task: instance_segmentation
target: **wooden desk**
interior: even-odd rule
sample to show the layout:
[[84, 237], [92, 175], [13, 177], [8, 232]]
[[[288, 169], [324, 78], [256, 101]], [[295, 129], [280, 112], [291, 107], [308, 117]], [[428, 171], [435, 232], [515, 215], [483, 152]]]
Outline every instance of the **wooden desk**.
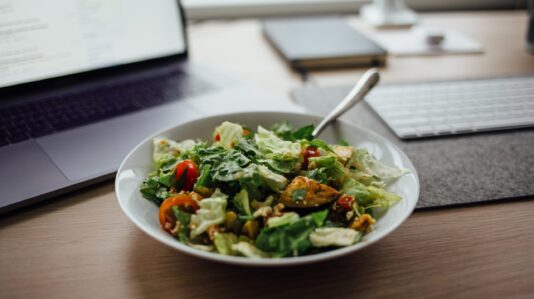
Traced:
[[[116, 298], [169, 297], [188, 298], [195, 297], [218, 298], [308, 298], [312, 297], [343, 298], [383, 297], [496, 298], [509, 297], [534, 298], [534, 201], [516, 201], [416, 212], [394, 233], [380, 242], [358, 253], [330, 262], [299, 267], [272, 269], [244, 268], [213, 263], [189, 257], [156, 242], [137, 229], [121, 212], [116, 201], [111, 181], [3, 217], [0, 221], [0, 297], [5, 298]], [[385, 81], [451, 78], [534, 72], [534, 57], [523, 52], [526, 18], [524, 12], [435, 14], [424, 16], [423, 22], [457, 28], [482, 42], [487, 52], [483, 55], [469, 55], [417, 58], [391, 58], [387, 68], [382, 69]], [[258, 22], [253, 20], [197, 23], [190, 28], [192, 58], [258, 84], [285, 97], [289, 88], [301, 84], [296, 75], [292, 74], [262, 39]], [[313, 83], [323, 85], [353, 82], [362, 70], [312, 73]], [[353, 19], [364, 30], [371, 30]]]

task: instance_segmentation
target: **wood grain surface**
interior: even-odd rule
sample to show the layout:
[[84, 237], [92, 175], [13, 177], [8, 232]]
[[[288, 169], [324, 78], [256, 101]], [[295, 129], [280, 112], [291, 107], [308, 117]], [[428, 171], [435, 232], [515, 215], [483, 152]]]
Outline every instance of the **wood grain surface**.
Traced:
[[[524, 200], [416, 212], [395, 232], [381, 241], [355, 254], [323, 263], [287, 268], [245, 268], [214, 263], [187, 256], [168, 248], [147, 236], [135, 227], [119, 209], [111, 181], [3, 216], [0, 220], [0, 298], [272, 298], [534, 298], [534, 201]], [[467, 31], [484, 45], [487, 54], [476, 56], [409, 58], [392, 58], [382, 74], [391, 81], [416, 80], [429, 77], [458, 78], [466, 76], [524, 73], [534, 70], [534, 57], [524, 54], [522, 47], [526, 18], [524, 12], [425, 15], [423, 20], [456, 27]], [[298, 77], [288, 69], [261, 37], [259, 23], [255, 20], [196, 23], [190, 27], [192, 58], [243, 79], [251, 81], [285, 97], [290, 87], [300, 85]], [[360, 74], [361, 70], [313, 73], [314, 84], [338, 84]]]

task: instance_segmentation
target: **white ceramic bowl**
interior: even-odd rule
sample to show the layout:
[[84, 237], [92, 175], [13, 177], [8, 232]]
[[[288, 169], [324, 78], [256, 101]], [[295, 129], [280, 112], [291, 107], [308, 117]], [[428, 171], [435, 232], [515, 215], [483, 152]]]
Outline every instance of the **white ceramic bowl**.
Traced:
[[157, 240], [184, 253], [210, 260], [233, 264], [263, 266], [277, 266], [302, 264], [320, 261], [348, 254], [359, 250], [384, 237], [401, 225], [413, 211], [419, 196], [419, 183], [416, 171], [413, 165], [403, 152], [390, 142], [377, 134], [360, 127], [339, 121], [331, 125], [322, 133], [320, 137], [330, 143], [335, 143], [342, 139], [347, 140], [351, 145], [366, 148], [379, 160], [388, 165], [409, 169], [410, 173], [403, 176], [387, 189], [403, 196], [402, 201], [390, 208], [386, 214], [377, 221], [374, 231], [366, 235], [362, 241], [351, 246], [313, 255], [273, 259], [253, 259], [200, 251], [179, 242], [161, 228], [158, 219], [158, 207], [140, 195], [139, 188], [144, 178], [153, 170], [152, 153], [152, 139], [156, 136], [165, 136], [174, 140], [195, 139], [211, 140], [212, 130], [225, 120], [244, 124], [254, 129], [259, 125], [269, 127], [275, 123], [287, 120], [297, 127], [313, 123], [317, 124], [322, 117], [312, 115], [281, 112], [254, 112], [219, 115], [193, 121], [162, 131], [144, 140], [129, 153], [121, 165], [117, 173], [115, 185], [116, 193], [120, 206], [126, 215], [145, 233]]

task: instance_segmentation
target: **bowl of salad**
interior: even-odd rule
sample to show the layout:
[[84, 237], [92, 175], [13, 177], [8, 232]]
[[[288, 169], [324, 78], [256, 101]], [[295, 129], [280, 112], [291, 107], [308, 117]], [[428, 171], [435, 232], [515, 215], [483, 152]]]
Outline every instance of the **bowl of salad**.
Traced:
[[120, 166], [116, 178], [116, 193], [121, 208], [134, 224], [151, 237], [184, 253], [211, 260], [234, 264], [276, 266], [309, 263], [341, 256], [359, 250], [384, 237], [398, 227], [413, 211], [419, 196], [419, 183], [415, 167], [402, 151], [384, 138], [366, 129], [341, 121], [333, 123], [316, 139], [310, 133], [322, 117], [312, 115], [283, 112], [253, 112], [218, 115], [185, 123], [158, 133], [146, 139], [133, 149]]

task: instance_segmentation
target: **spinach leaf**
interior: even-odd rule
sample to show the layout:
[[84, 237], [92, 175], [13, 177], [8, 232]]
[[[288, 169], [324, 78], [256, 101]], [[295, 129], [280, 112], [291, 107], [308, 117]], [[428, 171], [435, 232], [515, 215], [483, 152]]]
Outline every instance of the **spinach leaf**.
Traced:
[[312, 133], [314, 129], [314, 125], [312, 124], [300, 128], [293, 132], [292, 135], [293, 140], [303, 140], [301, 139], [311, 140], [314, 138], [313, 137]]
[[202, 164], [200, 168], [200, 173], [198, 178], [195, 184], [194, 189], [200, 188], [203, 187], [208, 187], [210, 186], [212, 182], [210, 174], [210, 169], [211, 171], [212, 165], [210, 164]]
[[318, 139], [314, 139], [309, 142], [308, 146], [312, 146], [320, 148], [327, 150], [325, 151], [333, 152], [333, 150], [324, 140]]
[[174, 215], [176, 219], [180, 222], [181, 226], [178, 236], [178, 238], [181, 242], [185, 243], [188, 241], [189, 231], [189, 226], [191, 218], [191, 214], [183, 211], [181, 210], [176, 206], [172, 206], [171, 208]]
[[327, 171], [325, 167], [320, 167], [322, 168], [316, 168], [312, 170], [304, 172], [304, 176], [305, 176], [314, 180], [318, 182], [323, 184], [327, 184], [329, 179]]
[[295, 168], [295, 164], [299, 161], [296, 159], [287, 159], [283, 157], [276, 157], [274, 154], [272, 159], [263, 159], [259, 160], [260, 163], [265, 165], [269, 167], [271, 169], [278, 172], [279, 173], [287, 174], [293, 172], [291, 171]]
[[201, 163], [202, 164], [217, 164], [221, 163], [226, 153], [226, 151], [223, 147], [217, 146], [211, 146], [213, 147], [203, 148], [199, 148], [196, 153], [196, 156]]
[[250, 139], [243, 139], [236, 145], [235, 149], [239, 151], [252, 161], [256, 163], [261, 159], [263, 158], [263, 154], [259, 151], [258, 147], [254, 141]]
[[212, 155], [210, 162], [213, 163], [213, 171], [212, 176], [213, 180], [223, 182], [227, 182], [236, 181], [240, 179], [243, 175], [243, 167], [247, 166], [250, 162], [250, 159], [246, 157], [243, 154], [236, 150], [233, 149], [228, 151], [223, 154], [218, 154], [217, 158]]
[[252, 215], [250, 207], [250, 202], [248, 193], [246, 189], [242, 189], [233, 199], [233, 203], [234, 205], [237, 209], [240, 215], [251, 217]]
[[293, 126], [288, 122], [287, 121], [273, 125], [270, 129], [279, 137], [285, 140], [292, 141], [292, 136]]
[[301, 139], [309, 140], [313, 139], [312, 133], [314, 129], [314, 125], [312, 124], [304, 126], [298, 129], [294, 130], [293, 126], [287, 122], [282, 122], [275, 125], [271, 127], [271, 131], [273, 131], [276, 135], [284, 140], [290, 141], [303, 140]]
[[294, 256], [301, 255], [307, 252], [312, 246], [308, 236], [315, 230], [315, 228], [323, 226], [329, 210], [324, 210], [318, 212], [312, 213], [293, 222], [286, 225], [269, 228], [263, 228], [256, 240], [256, 246], [262, 250], [271, 253], [274, 257]]
[[167, 176], [169, 175], [164, 175], [163, 184], [159, 175], [154, 175], [145, 179], [142, 184], [140, 188], [140, 192], [144, 198], [154, 202], [158, 207], [163, 201], [163, 200], [169, 197], [169, 189], [173, 185], [169, 183], [173, 180]]
[[338, 145], [345, 146], [350, 146], [349, 142], [348, 141], [344, 139], [340, 139], [338, 143]]
[[264, 182], [259, 172], [258, 168], [256, 164], [251, 164], [243, 169], [243, 176], [239, 179], [239, 184], [248, 191], [249, 196], [252, 198], [264, 198], [263, 194], [266, 187]]
[[225, 161], [215, 167], [213, 174], [213, 179], [217, 181], [226, 182], [235, 181], [243, 176], [243, 170], [236, 161]]

